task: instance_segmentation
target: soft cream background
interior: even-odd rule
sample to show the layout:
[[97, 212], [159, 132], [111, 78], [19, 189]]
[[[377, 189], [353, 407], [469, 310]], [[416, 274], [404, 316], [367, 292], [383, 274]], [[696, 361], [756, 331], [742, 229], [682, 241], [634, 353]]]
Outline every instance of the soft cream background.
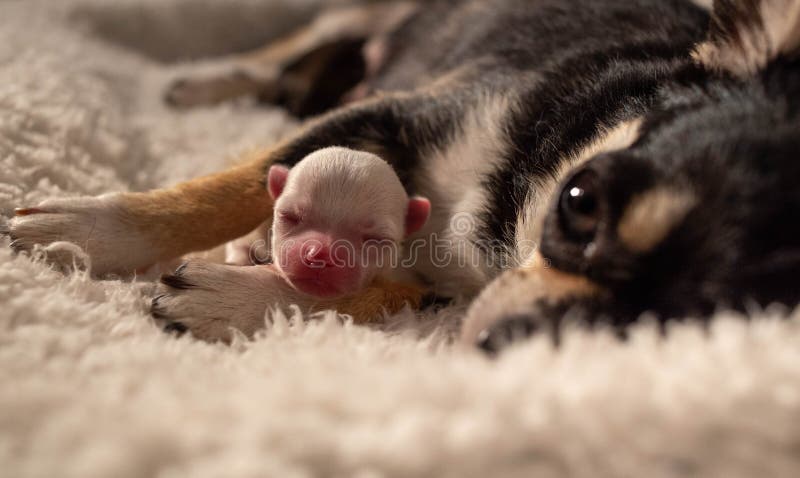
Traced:
[[[290, 325], [282, 319], [256, 341], [227, 347], [164, 336], [145, 314], [149, 283], [97, 282], [78, 274], [67, 278], [23, 257], [13, 258], [3, 238], [0, 250], [0, 477], [338, 476], [632, 476], [800, 476], [800, 316], [784, 322], [773, 313], [754, 312], [760, 320], [721, 317], [708, 334], [693, 326], [675, 326], [666, 342], [648, 324], [636, 329], [630, 342], [622, 344], [601, 333], [570, 332], [560, 352], [539, 338], [492, 363], [471, 350], [445, 345], [458, 309], [416, 321], [408, 315], [393, 332], [355, 327], [330, 320]], [[97, 1], [0, 1], [0, 215], [9, 216], [15, 206], [34, 204], [43, 198], [159, 186], [218, 169], [230, 156], [270, 142], [291, 129], [293, 122], [279, 111], [241, 104], [177, 114], [162, 107], [159, 97], [170, 77], [205, 65], [179, 65], [166, 62], [182, 55], [199, 56], [252, 46], [301, 20], [316, 2], [145, 0]], [[417, 340], [417, 332], [435, 328], [429, 339]]]

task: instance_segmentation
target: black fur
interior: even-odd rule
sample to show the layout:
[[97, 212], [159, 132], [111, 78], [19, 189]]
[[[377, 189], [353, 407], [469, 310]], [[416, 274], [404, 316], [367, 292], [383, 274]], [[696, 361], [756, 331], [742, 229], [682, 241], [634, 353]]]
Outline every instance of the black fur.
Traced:
[[188, 330], [187, 326], [179, 322], [170, 322], [165, 325], [163, 329], [164, 332], [169, 333], [175, 334], [177, 336], [181, 336], [185, 334]]
[[494, 356], [509, 345], [515, 342], [526, 339], [541, 330], [537, 321], [531, 321], [529, 316], [525, 315], [520, 315], [505, 318], [499, 322], [493, 327], [485, 332], [479, 339], [476, 345], [484, 352], [489, 355]]
[[417, 189], [412, 174], [418, 167], [421, 154], [427, 150], [441, 147], [450, 140], [459, 127], [457, 99], [451, 101], [447, 98], [421, 95], [402, 99], [390, 98], [332, 112], [317, 119], [310, 128], [285, 148], [277, 162], [291, 167], [309, 154], [319, 149], [334, 145], [369, 151], [378, 154], [394, 167], [402, 183], [412, 195]]
[[[514, 152], [485, 184], [493, 198], [483, 217], [485, 241], [505, 240], [513, 236], [514, 219], [528, 191], [528, 176], [552, 175], [563, 159], [592, 139], [602, 127], [610, 126], [646, 111], [654, 100], [657, 89], [687, 65], [690, 48], [704, 37], [709, 15], [688, 1], [620, 0], [589, 1], [573, 0], [522, 1], [518, 0], [466, 1], [441, 0], [427, 3], [423, 9], [392, 37], [386, 69], [370, 81], [373, 90], [415, 93], [401, 100], [391, 98], [332, 112], [318, 120], [317, 127], [303, 133], [287, 150], [282, 163], [291, 166], [315, 149], [334, 145], [370, 150], [390, 161], [411, 193], [418, 189], [412, 178], [418, 167], [419, 155], [448, 144], [459, 130], [465, 112], [486, 92], [509, 92], [521, 97], [520, 109], [506, 126]], [[475, 65], [445, 92], [419, 93], [419, 89], [464, 66]]]
[[183, 290], [194, 288], [197, 286], [186, 279], [180, 276], [177, 272], [173, 274], [166, 274], [161, 276], [160, 281], [161, 283], [174, 289]]
[[[777, 58], [756, 77], [739, 79], [693, 63], [689, 52], [706, 37], [718, 44], [741, 41], [740, 28], [764, 28], [756, 0], [719, 0], [714, 18], [692, 3], [684, 0], [440, 0], [431, 2], [390, 36], [388, 60], [377, 76], [368, 79], [371, 90], [398, 93], [328, 113], [284, 149], [282, 162], [291, 165], [318, 148], [337, 144], [372, 151], [390, 160], [410, 193], [421, 188], [420, 164], [430, 152], [447, 147], [463, 130], [463, 118], [488, 92], [518, 99], [503, 128], [510, 146], [495, 172], [482, 181], [490, 196], [481, 216], [480, 240], [511, 243], [520, 209], [530, 192], [531, 178], [553, 177], [565, 158], [581, 150], [603, 130], [635, 117], [644, 117], [641, 138], [629, 149], [592, 158], [583, 168], [595, 176], [594, 196], [605, 231], [578, 238], [567, 229], [557, 202], [547, 218], [540, 252], [559, 270], [588, 277], [607, 291], [597, 298], [532, 304], [527, 318], [515, 316], [483, 338], [487, 348], [540, 328], [543, 321], [555, 334], [566, 311], [588, 324], [609, 323], [621, 331], [644, 311], [654, 311], [662, 321], [687, 316], [707, 317], [719, 307], [745, 308], [750, 302], [796, 304], [800, 298], [795, 278], [800, 269], [800, 187], [800, 65], [790, 58]], [[684, 219], [652, 251], [633, 253], [613, 234], [625, 210], [639, 194], [658, 185], [690, 190], [697, 200]], [[457, 77], [433, 92], [426, 87], [450, 75]], [[590, 242], [598, 248], [590, 259], [583, 253]]]

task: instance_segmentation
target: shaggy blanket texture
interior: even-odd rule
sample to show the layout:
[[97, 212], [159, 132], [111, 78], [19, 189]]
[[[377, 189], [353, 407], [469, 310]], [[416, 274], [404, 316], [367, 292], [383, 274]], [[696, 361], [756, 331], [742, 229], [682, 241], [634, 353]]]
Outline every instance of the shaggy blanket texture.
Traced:
[[[26, 257], [13, 257], [4, 238], [0, 242], [0, 476], [19, 477], [418, 476], [466, 477], [499, 476], [669, 477], [674, 476], [800, 476], [800, 315], [780, 308], [753, 309], [751, 321], [722, 313], [707, 331], [692, 325], [674, 325], [665, 341], [647, 321], [635, 329], [629, 342], [620, 344], [607, 333], [569, 330], [559, 351], [542, 337], [517, 347], [494, 362], [451, 341], [461, 307], [416, 317], [406, 312], [379, 329], [357, 327], [329, 316], [306, 322], [275, 316], [264, 335], [226, 347], [162, 334], [146, 313], [151, 281], [93, 281], [82, 272], [66, 276]], [[182, 113], [167, 110], [160, 101], [165, 86], [175, 75], [205, 68], [203, 64], [175, 64], [176, 58], [196, 58], [254, 46], [300, 22], [314, 7], [314, 1], [68, 0], [0, 1], [0, 214], [8, 218], [16, 205], [31, 205], [46, 198], [152, 188], [220, 169], [229, 157], [276, 140], [295, 125], [285, 113], [246, 102]]]

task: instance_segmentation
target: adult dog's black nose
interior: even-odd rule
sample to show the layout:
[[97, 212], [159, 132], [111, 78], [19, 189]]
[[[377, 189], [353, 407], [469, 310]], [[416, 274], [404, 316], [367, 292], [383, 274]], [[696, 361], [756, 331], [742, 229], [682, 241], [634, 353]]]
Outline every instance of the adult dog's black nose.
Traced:
[[495, 356], [505, 348], [512, 344], [526, 339], [530, 337], [538, 331], [539, 327], [534, 318], [530, 316], [521, 314], [515, 314], [502, 319], [479, 334], [478, 339], [477, 346], [486, 353], [491, 356]]

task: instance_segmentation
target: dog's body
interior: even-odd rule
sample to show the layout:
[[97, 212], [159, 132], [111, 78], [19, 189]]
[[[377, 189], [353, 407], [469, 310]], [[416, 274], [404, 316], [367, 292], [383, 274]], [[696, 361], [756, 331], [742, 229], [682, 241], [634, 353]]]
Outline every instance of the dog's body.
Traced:
[[[335, 145], [376, 153], [392, 165], [409, 193], [429, 197], [434, 207], [428, 225], [413, 237], [423, 246], [413, 249], [413, 270], [420, 283], [440, 296], [479, 296], [465, 320], [464, 339], [475, 342], [482, 330], [484, 347], [493, 351], [518, 333], [526, 334], [570, 316], [592, 324], [601, 319], [622, 327], [649, 309], [664, 319], [686, 315], [707, 316], [717, 307], [743, 307], [748, 301], [796, 303], [800, 295], [790, 281], [800, 267], [800, 241], [792, 218], [800, 204], [793, 185], [798, 179], [800, 69], [796, 62], [800, 2], [786, 0], [718, 1], [709, 34], [709, 11], [689, 0], [491, 0], [441, 0], [420, 5], [410, 2], [386, 2], [325, 13], [310, 27], [239, 62], [239, 72], [226, 78], [180, 83], [171, 90], [169, 100], [186, 106], [249, 92], [303, 115], [348, 102], [309, 122], [295, 137], [239, 167], [168, 190], [44, 204], [21, 212], [11, 225], [19, 249], [65, 237], [86, 247], [96, 273], [128, 271], [241, 236], [272, 216], [272, 203], [261, 184], [271, 164], [292, 165], [319, 148]], [[250, 333], [262, 323], [264, 307], [281, 302], [333, 307], [366, 320], [414, 296], [417, 289], [379, 282], [356, 297], [320, 305], [258, 276], [256, 270], [192, 263], [164, 281], [167, 287], [157, 304], [161, 316], [181, 323], [203, 338], [224, 338], [229, 324]], [[123, 257], [115, 240], [138, 252]], [[370, 18], [364, 11], [379, 12], [382, 22]], [[259, 293], [255, 306], [242, 298]]]

